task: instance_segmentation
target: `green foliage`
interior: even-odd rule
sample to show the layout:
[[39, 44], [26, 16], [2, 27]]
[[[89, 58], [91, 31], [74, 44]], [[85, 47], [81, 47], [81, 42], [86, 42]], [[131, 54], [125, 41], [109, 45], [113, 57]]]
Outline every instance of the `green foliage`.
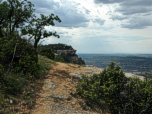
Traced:
[[4, 63], [3, 65], [4, 61], [5, 55], [3, 48], [3, 45], [8, 41], [3, 39], [5, 38], [1, 38], [0, 41], [0, 61], [3, 67]]
[[[37, 47], [37, 45], [40, 39], [41, 39], [41, 34], [42, 36], [41, 32], [42, 28], [41, 29], [41, 25], [46, 26], [52, 25], [53, 26], [55, 25], [53, 21], [54, 20], [59, 21], [57, 22], [61, 22], [60, 18], [56, 15], [57, 16], [53, 18], [52, 16], [54, 16], [54, 14], [49, 15], [49, 17], [47, 17], [42, 14], [39, 15], [41, 15], [41, 19], [37, 18], [39, 19], [35, 19], [33, 18], [30, 22], [30, 24], [33, 25], [33, 21], [34, 22], [38, 23], [36, 25], [36, 29], [29, 27], [31, 28], [27, 27], [27, 25], [25, 30], [25, 28], [21, 29], [21, 33], [24, 35], [31, 34], [29, 35], [33, 35], [28, 39], [30, 39], [34, 36], [35, 41], [34, 46], [35, 50]], [[56, 30], [55, 33], [49, 32], [48, 34], [46, 30], [45, 30], [43, 34], [43, 39], [46, 37], [52, 36], [52, 35], [56, 37], [60, 38], [60, 36], [56, 34]], [[39, 28], [40, 30], [40, 31], [38, 30]], [[28, 28], [28, 30], [26, 29]]]
[[60, 56], [64, 59], [65, 62], [70, 63], [71, 62], [70, 57], [66, 54]]
[[3, 90], [5, 91], [5, 93], [13, 95], [20, 94], [23, 92], [23, 88], [22, 90], [24, 84], [19, 84], [22, 83], [14, 78], [9, 77], [9, 79], [5, 79], [3, 83], [2, 81], [2, 86], [0, 87], [4, 89]]
[[[138, 78], [128, 78], [130, 82], [130, 84], [124, 85], [126, 83], [120, 82], [122, 81], [117, 81], [117, 78], [124, 77], [120, 75], [123, 73], [119, 74], [115, 73], [118, 72], [119, 72], [119, 68], [122, 68], [117, 65], [117, 66], [114, 72], [113, 70], [115, 63], [111, 63], [110, 67], [108, 70], [110, 74], [109, 76], [107, 74], [107, 77], [109, 77], [113, 76], [113, 79], [108, 80], [101, 80], [104, 82], [102, 88], [103, 90], [104, 88], [104, 97], [106, 101], [106, 102], [110, 108], [111, 112], [116, 113], [119, 111], [122, 113], [126, 112], [126, 114], [135, 113], [141, 113], [143, 110], [143, 113], [149, 113], [149, 111], [148, 110], [152, 110], [152, 108], [151, 108], [147, 110], [144, 110], [147, 109], [147, 104], [151, 105], [149, 97], [151, 97], [147, 95], [151, 95], [152, 91], [149, 90], [151, 90], [150, 83], [152, 83], [152, 80], [144, 81], [144, 82], [142, 81]], [[100, 76], [106, 75], [106, 72]], [[121, 93], [124, 92], [125, 94]], [[149, 102], [147, 102], [148, 100], [149, 99]], [[138, 85], [139, 83], [139, 87]]]
[[[4, 74], [4, 69], [1, 63], [0, 65], [0, 88], [1, 88], [3, 87], [1, 86], [5, 83]], [[3, 91], [1, 89], [0, 90]]]
[[80, 60], [76, 63], [79, 65], [85, 65], [85, 64], [84, 60]]
[[[35, 78], [39, 78], [39, 75], [45, 75], [46, 71], [45, 73], [46, 68], [45, 64], [41, 64], [44, 69], [44, 73], [43, 71], [38, 63], [37, 46], [38, 43], [42, 34], [41, 33], [41, 29], [39, 32], [39, 28], [41, 28], [41, 24], [49, 26], [50, 25], [54, 26], [53, 19], [58, 20], [60, 23], [61, 21], [57, 16], [53, 18], [52, 17], [53, 13], [48, 19], [42, 14], [41, 14], [42, 19], [38, 19], [34, 20], [36, 22], [40, 21], [38, 22], [40, 23], [36, 24], [36, 29], [34, 29], [30, 28], [28, 31], [27, 26], [23, 27], [25, 20], [28, 24], [27, 19], [32, 18], [35, 16], [30, 14], [34, 13], [32, 8], [31, 7], [35, 5], [30, 3], [32, 2], [26, 1], [29, 3], [23, 6], [25, 6], [23, 10], [22, 9], [23, 4], [25, 4], [24, 1], [20, 3], [18, 0], [9, 0], [8, 2], [4, 1], [3, 3], [0, 3], [0, 17], [3, 22], [1, 23], [2, 27], [0, 27], [0, 79], [0, 87], [1, 101], [0, 105], [5, 109], [5, 111], [0, 111], [2, 113], [6, 113], [6, 108], [7, 109], [10, 109], [7, 102], [5, 100], [3, 96], [2, 98], [3, 91], [5, 92], [4, 95], [15, 95], [18, 93], [22, 93], [23, 90], [31, 91], [31, 93], [35, 93], [35, 87], [31, 89], [33, 90], [29, 90], [31, 87], [25, 85], [30, 85], [27, 83], [28, 77], [30, 80], [33, 74]], [[19, 35], [15, 35], [11, 34], [16, 32], [13, 31], [17, 28], [21, 28], [21, 30], [22, 34], [26, 35], [28, 34], [33, 35], [35, 40], [34, 45], [35, 46], [27, 45], [25, 40], [21, 40], [21, 38], [15, 37]], [[50, 36], [58, 36], [59, 39], [59, 35], [56, 35], [56, 31], [55, 33], [50, 32], [48, 33], [45, 31], [43, 35], [43, 38]], [[6, 29], [10, 31], [5, 32], [1, 29], [4, 29], [10, 25], [10, 24], [13, 25]], [[25, 94], [21, 94], [23, 95], [17, 97], [19, 97], [26, 98]], [[17, 113], [15, 112], [9, 111], [7, 113]], [[32, 108], [33, 106], [36, 103], [32, 103]], [[32, 24], [33, 20], [29, 23]], [[23, 28], [21, 27], [25, 28], [27, 29], [22, 29]], [[34, 85], [34, 87], [38, 86]], [[13, 105], [15, 104], [11, 104], [11, 106]], [[10, 20], [11, 17], [12, 20]]]
[[[2, 24], [4, 29], [5, 28], [8, 27], [9, 24], [13, 22], [12, 31], [10, 27], [9, 30], [10, 30], [9, 32], [10, 36], [13, 32], [15, 27], [18, 28], [19, 28], [19, 25], [24, 25], [23, 23], [26, 21], [28, 21], [24, 19], [32, 17], [32, 20], [28, 22], [29, 24], [28, 26], [21, 28], [21, 31], [22, 35], [26, 35], [29, 34], [28, 36], [32, 35], [29, 39], [29, 40], [34, 36], [35, 41], [34, 44], [34, 48], [37, 50], [38, 43], [41, 38], [42, 32], [41, 33], [42, 27], [41, 25], [46, 26], [52, 25], [53, 26], [55, 25], [53, 21], [54, 20], [61, 22], [60, 18], [56, 15], [56, 17], [52, 17], [55, 15], [53, 14], [49, 15], [49, 17], [47, 17], [42, 14], [41, 15], [41, 19], [37, 19], [33, 18], [37, 16], [34, 15], [31, 15], [35, 9], [33, 9], [32, 10], [31, 5], [35, 6], [29, 2], [28, 1], [30, 10], [27, 10], [25, 7], [25, 10], [21, 10], [23, 9], [19, 7], [22, 6], [23, 2], [21, 3], [16, 1], [9, 1], [10, 4], [16, 3], [17, 2], [17, 5], [15, 6], [10, 7], [6, 2], [1, 4], [0, 5], [1, 6], [0, 10], [9, 15], [1, 15], [0, 14], [0, 19], [5, 20]], [[60, 36], [56, 34], [56, 30], [55, 33], [44, 31], [43, 35], [43, 39], [44, 38], [54, 35], [53, 36], [60, 38]], [[36, 22], [36, 29], [30, 27], [32, 26], [29, 25], [34, 25], [33, 22]], [[2, 30], [1, 29], [0, 34], [3, 37], [5, 33], [2, 34]], [[11, 18], [15, 20], [15, 22], [11, 20], [12, 21], [8, 20]], [[9, 37], [10, 40], [13, 37]], [[10, 14], [7, 13], [10, 12], [12, 13]], [[9, 7], [6, 7], [7, 6]], [[1, 14], [1, 11], [0, 13]]]
[[84, 60], [79, 60], [75, 61], [77, 60], [72, 60], [72, 63], [75, 64], [81, 65], [85, 65], [85, 64]]
[[[8, 43], [7, 44], [5, 39], [4, 41], [4, 37], [0, 39], [0, 43], [1, 41], [0, 46], [1, 47], [0, 50], [1, 48], [0, 52], [2, 55], [0, 57], [1, 62], [0, 67], [0, 80], [1, 84], [0, 85], [1, 91], [5, 91], [4, 92], [9, 94], [16, 95], [18, 93], [22, 93], [22, 87], [24, 83], [20, 84], [21, 82], [16, 80], [15, 78], [9, 77], [8, 79], [8, 75], [4, 74], [4, 68], [3, 66], [4, 65], [5, 67], [6, 65], [6, 63], [2, 61], [4, 61], [8, 58], [10, 57], [6, 57], [6, 52], [10, 51], [6, 49], [11, 47], [8, 47], [12, 45], [7, 46], [7, 45], [12, 43], [10, 43], [11, 41]], [[2, 66], [2, 64], [3, 62], [3, 65]], [[12, 44], [13, 46], [13, 43]], [[8, 51], [5, 51], [6, 50]]]
[[61, 55], [56, 55], [54, 61], [59, 62], [64, 62], [64, 60]]
[[0, 57], [0, 61], [3, 67], [5, 64], [9, 64], [12, 60], [13, 56], [14, 49], [13, 51], [14, 47], [12, 50], [12, 45], [14, 45], [15, 48], [15, 45], [13, 44], [11, 44], [12, 42], [5, 39], [7, 38], [3, 37], [0, 39], [0, 48], [1, 46], [0, 50], [1, 56]]
[[50, 49], [45, 48], [43, 49], [42, 50], [39, 54], [48, 58], [52, 60], [56, 59], [55, 58], [55, 56], [54, 52], [50, 51], [52, 50]]
[[[12, 65], [12, 73], [18, 73], [22, 71], [23, 71], [23, 72], [25, 76], [27, 72], [31, 72], [31, 75], [35, 75], [39, 70], [40, 69], [40, 65], [37, 64], [38, 58], [36, 55], [35, 50], [35, 48], [31, 45], [27, 45], [26, 39], [23, 39], [18, 36], [19, 37], [13, 38], [7, 43], [1, 45], [3, 45], [3, 51], [5, 54], [5, 61], [6, 61], [8, 62], [3, 62], [3, 65], [8, 64], [12, 61], [13, 55], [14, 57]], [[18, 42], [16, 46], [15, 42], [17, 42], [18, 39]], [[15, 53], [14, 55], [14, 51], [15, 49]], [[19, 56], [21, 57], [16, 57]], [[4, 60], [4, 57], [3, 58]]]
[[57, 43], [59, 44], [54, 44], [42, 45], [41, 47], [49, 48], [53, 49], [53, 50], [56, 54], [56, 50], [62, 50], [64, 47], [65, 50], [74, 49], [70, 46], [65, 45], [67, 44], [63, 44]]
[[[77, 86], [78, 88], [75, 94], [81, 95], [86, 101], [88, 105], [92, 107], [93, 109], [96, 104], [102, 108], [103, 103], [100, 101], [104, 101], [104, 102], [108, 107], [108, 108], [112, 114], [118, 114], [119, 112], [122, 114], [122, 113], [127, 114], [135, 113], [138, 114], [142, 112], [144, 114], [149, 114], [152, 109], [151, 104], [152, 106], [152, 101], [150, 98], [152, 97], [152, 93], [150, 85], [152, 82], [152, 80], [148, 80], [147, 82], [139, 80], [139, 78], [127, 78], [123, 72], [123, 70], [119, 71], [121, 68], [118, 64], [116, 68], [114, 68], [115, 63], [111, 62], [113, 63], [107, 65], [110, 67], [106, 70], [105, 68], [102, 73], [100, 73], [97, 77], [97, 74], [95, 74], [91, 77], [90, 78], [91, 79], [90, 81], [88, 80], [89, 78], [85, 76], [83, 74], [83, 81], [79, 84]], [[131, 84], [126, 84], [129, 79], [130, 83]], [[126, 95], [122, 93], [122, 92], [126, 93]]]
[[[8, 27], [8, 26], [11, 22], [13, 26], [11, 26], [13, 27], [9, 29], [10, 34], [12, 34], [15, 29], [15, 27], [18, 28], [20, 28], [19, 25], [22, 25], [23, 27], [24, 23], [24, 22], [28, 22], [29, 21], [25, 19], [30, 18], [36, 17], [37, 16], [33, 15], [32, 14], [35, 9], [34, 9], [31, 7], [35, 5], [30, 3], [32, 2], [28, 2], [28, 0], [26, 6], [27, 8], [27, 5], [30, 10], [26, 10], [28, 9], [26, 8], [23, 10], [22, 9], [23, 4], [25, 4], [24, 2], [20, 2], [15, 0], [13, 0], [6, 2], [5, 0], [4, 2], [0, 4], [0, 17], [2, 20], [6, 20], [1, 23], [3, 27], [4, 28]], [[12, 18], [11, 20], [8, 18]], [[11, 6], [9, 5], [12, 4]], [[13, 21], [14, 20], [16, 21]]]

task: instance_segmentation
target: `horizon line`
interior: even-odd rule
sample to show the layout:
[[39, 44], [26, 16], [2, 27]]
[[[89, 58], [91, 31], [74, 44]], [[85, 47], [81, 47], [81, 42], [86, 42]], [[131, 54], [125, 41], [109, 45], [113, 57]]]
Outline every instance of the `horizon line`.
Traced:
[[[151, 53], [76, 53], [79, 54], [149, 54]], [[152, 53], [150, 54], [152, 55]]]

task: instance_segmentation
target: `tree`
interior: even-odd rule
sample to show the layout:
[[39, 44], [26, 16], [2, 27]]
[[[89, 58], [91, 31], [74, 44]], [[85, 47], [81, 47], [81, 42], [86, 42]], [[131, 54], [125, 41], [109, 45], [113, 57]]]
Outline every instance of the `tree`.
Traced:
[[[53, 21], [54, 19], [58, 21], [58, 22], [62, 22], [61, 21], [57, 16], [53, 18], [52, 15], [54, 16], [54, 14], [48, 15], [51, 16], [47, 19], [42, 13], [41, 16], [42, 19], [34, 19], [33, 17], [37, 17], [35, 15], [31, 15], [33, 10], [31, 10], [31, 5], [35, 6], [34, 5], [30, 3], [32, 2], [28, 2], [30, 7], [28, 11], [25, 4], [24, 9], [25, 9], [24, 12], [21, 8], [17, 8], [22, 6], [23, 2], [20, 3], [18, 0], [8, 0], [11, 6], [8, 5], [7, 2], [2, 2], [4, 3], [0, 4], [0, 11], [4, 12], [4, 15], [0, 15], [0, 24], [2, 24], [4, 29], [5, 28], [9, 25], [7, 24], [10, 23], [10, 29], [9, 34], [10, 32], [9, 40], [10, 40], [15, 27], [17, 28], [21, 28], [21, 32], [24, 35], [31, 34], [32, 35], [29, 39], [29, 40], [34, 36], [35, 41], [34, 44], [35, 51], [37, 58], [38, 56], [37, 49], [37, 45], [40, 39], [43, 39], [43, 38], [41, 38], [42, 32], [41, 34], [42, 27], [39, 31], [38, 29], [43, 25], [43, 26], [47, 25], [47, 26], [51, 25], [53, 26], [55, 25]], [[38, 22], [38, 24], [36, 24], [36, 29], [31, 28], [31, 26], [30, 25], [26, 26], [26, 29], [22, 29], [23, 28], [18, 26], [20, 25], [24, 25], [23, 23], [29, 19], [31, 16], [32, 20], [26, 23], [30, 23], [32, 25], [33, 22]], [[55, 33], [49, 32], [48, 34], [45, 30], [43, 35], [44, 37], [44, 38], [49, 36], [58, 36], [59, 39], [61, 37], [58, 35], [56, 35], [56, 30]], [[11, 25], [12, 21], [14, 24], [11, 30]], [[11, 17], [16, 20], [13, 22], [11, 19]], [[18, 5], [14, 6], [13, 7], [13, 2], [15, 5], [15, 3]], [[28, 29], [30, 26], [30, 29], [26, 31], [27, 27]], [[2, 21], [5, 20], [4, 22]], [[24, 0], [26, 1], [28, 0]], [[1, 31], [1, 27], [0, 29]], [[27, 35], [29, 36], [31, 35]]]
[[[32, 19], [32, 17], [36, 17], [37, 16], [33, 15], [32, 14], [35, 9], [31, 9], [31, 7], [32, 5], [35, 6], [32, 4], [30, 3], [32, 2], [28, 2], [29, 4], [30, 5], [25, 5], [24, 8], [24, 10], [22, 10], [23, 3], [24, 4], [26, 4], [22, 1], [21, 3], [17, 0], [7, 0], [10, 4], [10, 5], [5, 1], [1, 4], [0, 5], [0, 25], [4, 25], [1, 27], [0, 26], [0, 31], [2, 27], [3, 28], [4, 28], [8, 27], [8, 23], [10, 23], [10, 27], [9, 30], [10, 28], [9, 35], [10, 33], [9, 39], [10, 39], [13, 32], [16, 26], [16, 28], [22, 28], [24, 22], [28, 22], [28, 20], [31, 16]], [[11, 29], [11, 23], [15, 23], [14, 24]], [[29, 6], [29, 8], [26, 8], [26, 6]], [[15, 21], [12, 21], [12, 19], [15, 19]], [[21, 26], [21, 27], [19, 26], [20, 24]], [[26, 1], [28, 0], [24, 0]], [[3, 31], [0, 32], [1, 33]], [[1, 2], [2, 0], [0, 1]], [[29, 9], [31, 10], [28, 10]]]
[[[4, 3], [0, 4], [0, 19], [2, 15], [4, 17], [6, 13], [7, 15], [8, 7], [7, 2], [2, 2]], [[2, 29], [1, 31], [2, 25], [1, 23], [0, 30], [0, 37], [4, 37], [3, 33], [2, 35]], [[3, 17], [0, 21], [0, 23], [4, 20]], [[2, 0], [0, 0], [1, 3]]]
[[[18, 26], [21, 25], [21, 26], [25, 25], [22, 23], [27, 22], [30, 17], [34, 17], [36, 15], [32, 15], [33, 11], [33, 9], [31, 9], [31, 5], [35, 6], [34, 5], [30, 3], [32, 2], [28, 2], [29, 4], [24, 6], [24, 10], [22, 10], [23, 3], [24, 4], [26, 3], [21, 2], [21, 3], [17, 0], [6, 0], [10, 3], [9, 4], [5, 1], [1, 4], [0, 5], [0, 25], [3, 25], [1, 26], [0, 27], [0, 38], [4, 37], [5, 34], [8, 41], [9, 42], [12, 38], [12, 33], [13, 33], [15, 28], [23, 28]], [[10, 25], [9, 27], [9, 31], [5, 32], [4, 31], [2, 28], [4, 28], [8, 27], [8, 25]], [[26, 8], [26, 6], [29, 6], [29, 8]], [[15, 21], [12, 21], [12, 19], [15, 19]], [[14, 58], [17, 57], [15, 54]], [[3, 0], [0, 0], [0, 4], [1, 2]], [[14, 26], [11, 27], [11, 24], [12, 25]], [[31, 10], [26, 10], [29, 9]], [[24, 0], [26, 1], [28, 0]], [[15, 24], [12, 24], [13, 23]]]
[[[53, 36], [52, 35], [56, 37], [56, 35], [59, 39], [60, 37], [60, 36], [56, 34], [56, 30], [55, 33], [50, 32], [48, 34], [46, 30], [45, 30], [43, 34], [43, 38], [41, 38], [42, 32], [41, 34], [41, 30], [42, 30], [44, 25], [48, 26], [50, 25], [54, 26], [55, 25], [53, 21], [54, 19], [59, 22], [61, 22], [61, 20], [57, 17], [59, 16], [57, 16], [53, 18], [52, 15], [54, 16], [54, 14], [49, 15], [49, 18], [48, 18], [42, 14], [39, 15], [41, 15], [41, 19], [37, 18], [39, 19], [33, 19], [30, 23], [32, 26], [33, 24], [31, 23], [36, 22], [37, 22], [39, 23], [35, 25], [36, 27], [36, 29], [32, 28], [31, 27], [30, 25], [26, 26], [26, 29], [22, 29], [21, 32], [23, 35], [29, 34], [28, 33], [32, 35], [29, 39], [29, 40], [34, 36], [35, 41], [34, 43], [34, 47], [36, 52], [36, 56], [38, 56], [37, 49], [37, 45], [40, 39], [43, 39], [49, 36]], [[28, 28], [30, 27], [30, 28], [29, 30], [25, 30]], [[41, 28], [40, 30], [38, 29]]]

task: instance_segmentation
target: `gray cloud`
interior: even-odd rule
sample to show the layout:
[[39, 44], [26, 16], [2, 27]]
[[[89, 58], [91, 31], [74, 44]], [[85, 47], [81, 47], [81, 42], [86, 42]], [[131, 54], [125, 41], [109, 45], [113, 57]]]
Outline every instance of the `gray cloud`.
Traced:
[[86, 9], [85, 10], [86, 14], [90, 14], [88, 13], [92, 12]]
[[130, 20], [129, 21], [130, 24], [126, 25], [127, 24], [121, 24], [122, 29], [123, 28], [136, 29], [143, 29], [148, 27], [146, 26], [151, 26], [152, 25], [152, 21], [149, 19], [144, 19], [134, 18]]
[[[78, 14], [77, 11], [77, 6], [81, 4], [77, 4], [74, 6], [71, 5], [71, 2], [63, 0], [63, 1], [61, 2], [65, 4], [62, 4], [66, 6], [60, 7], [58, 2], [53, 2], [52, 4], [52, 1], [46, 2], [43, 1], [43, 5], [45, 5], [46, 11], [48, 10], [49, 12], [44, 13], [46, 14], [50, 14], [50, 12], [54, 13], [54, 14], [58, 15], [58, 16], [61, 20], [63, 22], [59, 23], [55, 21], [54, 20], [55, 26], [60, 27], [65, 27], [70, 28], [68, 29], [75, 27], [73, 28], [83, 27], [87, 27], [88, 25], [88, 24], [84, 22], [89, 22], [88, 18], [87, 20], [85, 16], [86, 15], [80, 14]], [[66, 7], [67, 6], [69, 7]]]
[[[130, 19], [129, 24], [121, 24], [122, 29], [123, 28], [134, 29], [142, 29], [148, 27], [146, 26], [151, 26], [151, 22], [150, 20], [148, 21], [143, 21], [145, 20], [145, 16], [151, 15], [152, 7], [152, 1], [150, 0], [141, 0], [143, 1], [139, 0], [94, 0], [95, 5], [96, 4], [101, 4], [99, 3], [106, 4], [114, 4], [119, 3], [119, 5], [120, 7], [115, 10], [115, 13], [120, 13], [124, 16], [120, 16], [113, 14], [112, 15], [110, 18], [110, 19], [115, 20], [119, 20], [122, 21], [120, 20]], [[131, 19], [135, 16], [138, 18], [135, 19]], [[107, 14], [111, 13], [110, 10]], [[146, 15], [144, 14], [147, 13]], [[142, 16], [140, 17], [137, 16]], [[145, 15], [142, 15], [143, 14]]]
[[[141, 51], [145, 52], [148, 48], [144, 47], [141, 43], [149, 45], [151, 44], [150, 36], [151, 34], [148, 29], [143, 29], [152, 26], [151, 16], [152, 10], [151, 4], [152, 6], [152, 0], [96, 0], [92, 0], [95, 4], [91, 4], [89, 8], [87, 8], [87, 0], [86, 3], [72, 0], [58, 0], [59, 2], [56, 0], [26, 0], [35, 5], [31, 8], [37, 9], [32, 13], [36, 15], [36, 18], [41, 18], [39, 14], [44, 14], [44, 16], [48, 16], [54, 14], [53, 18], [57, 15], [61, 20], [62, 22], [60, 23], [54, 20], [55, 26], [47, 26], [45, 30], [48, 32], [54, 32], [56, 31], [58, 35], [60, 35], [59, 39], [52, 36], [45, 39], [42, 39], [39, 43], [44, 40], [43, 44], [57, 43], [61, 43], [69, 45], [72, 45], [73, 48], [77, 50], [78, 53], [86, 52], [87, 53], [97, 53], [110, 52], [108, 51], [115, 52], [120, 48], [119, 52], [130, 52], [130, 50], [136, 52]], [[142, 29], [143, 34], [137, 30], [131, 30], [134, 29]], [[127, 31], [121, 28], [125, 28], [132, 29]], [[102, 12], [104, 12], [107, 11], [105, 15], [102, 15]], [[29, 25], [26, 22], [25, 25]], [[33, 25], [32, 28], [36, 28]], [[103, 17], [105, 19], [100, 19]], [[151, 49], [148, 50], [151, 52]], [[3, 0], [6, 1], [8, 0]]]
[[58, 32], [58, 34], [68, 34], [68, 32]]
[[109, 19], [116, 20], [122, 20], [130, 18], [128, 17], [124, 17], [115, 15], [113, 16]]
[[94, 0], [94, 1], [97, 5], [98, 3], [109, 4], [120, 3], [126, 0]]
[[100, 25], [104, 25], [105, 20], [98, 19], [94, 19], [96, 20], [92, 22], [99, 23]]
[[[89, 10], [82, 6], [85, 12], [85, 14], [81, 13], [77, 13], [77, 7], [82, 5], [80, 3], [76, 3], [73, 5], [71, 4], [75, 2], [65, 0], [61, 0], [61, 2], [62, 6], [61, 7], [59, 2], [58, 2], [43, 0], [44, 1], [34, 0], [30, 0], [32, 4], [34, 4], [35, 7], [32, 8], [36, 9], [34, 13], [36, 16], [36, 18], [40, 18], [40, 14], [45, 14], [43, 15], [48, 16], [52, 13], [55, 14], [54, 16], [58, 15], [62, 22], [60, 23], [56, 21], [54, 21], [56, 27], [65, 27], [69, 29], [77, 28], [82, 27], [87, 27], [89, 22], [93, 19], [89, 19], [86, 15], [90, 14], [90, 13], [92, 9]], [[121, 24], [122, 29], [123, 28], [134, 29], [140, 29], [148, 27], [146, 26], [151, 26], [151, 21], [143, 21], [145, 20], [145, 16], [150, 16], [152, 12], [152, 1], [148, 0], [140, 1], [142, 0], [94, 0], [94, 3], [97, 4], [119, 4], [120, 7], [115, 10], [115, 13], [118, 13], [117, 12], [122, 14], [122, 16], [119, 16], [113, 13], [113, 15], [111, 9], [108, 13], [107, 11], [107, 15], [111, 15], [110, 19], [115, 20], [121, 20], [119, 21], [125, 20], [127, 19], [129, 23], [127, 24]], [[98, 17], [92, 22], [99, 23], [100, 25], [104, 25], [105, 21], [106, 20], [102, 20]], [[135, 15], [137, 17], [135, 21], [134, 18]], [[98, 14], [100, 14], [100, 13], [97, 9]], [[140, 18], [137, 16], [141, 16]]]

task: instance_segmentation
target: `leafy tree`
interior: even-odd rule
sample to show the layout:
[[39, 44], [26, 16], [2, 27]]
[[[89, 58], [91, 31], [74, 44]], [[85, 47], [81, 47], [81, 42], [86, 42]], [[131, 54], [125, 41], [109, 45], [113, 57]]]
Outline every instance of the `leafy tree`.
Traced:
[[[43, 36], [43, 38], [41, 38], [42, 32], [41, 34], [42, 27], [41, 29], [42, 24], [43, 26], [47, 25], [47, 26], [51, 25], [53, 26], [55, 25], [53, 21], [54, 19], [58, 21], [58, 22], [62, 22], [61, 21], [57, 16], [53, 18], [52, 15], [54, 16], [54, 14], [49, 15], [49, 18], [45, 17], [42, 13], [41, 16], [42, 19], [37, 19], [33, 18], [37, 16], [34, 15], [31, 15], [33, 11], [31, 8], [32, 4], [34, 6], [31, 2], [27, 2], [29, 3], [29, 8], [27, 9], [26, 7], [27, 5], [24, 6], [25, 11], [20, 8], [24, 2], [21, 2], [21, 3], [17, 0], [8, 0], [9, 4], [10, 2], [10, 6], [6, 3], [8, 2], [2, 2], [4, 3], [0, 4], [0, 11], [2, 11], [4, 15], [0, 15], [0, 25], [3, 25], [3, 28], [5, 28], [9, 25], [7, 24], [10, 23], [10, 28], [9, 35], [10, 33], [9, 40], [10, 40], [15, 27], [17, 28], [21, 28], [21, 33], [24, 35], [31, 34], [32, 35], [29, 39], [29, 40], [34, 36], [35, 41], [34, 44], [35, 51], [37, 58], [38, 56], [37, 49], [37, 45], [40, 39], [42, 39], [49, 36], [58, 36], [59, 39], [61, 37], [58, 35], [56, 35], [56, 30], [55, 33], [49, 32], [48, 34], [45, 30]], [[32, 19], [29, 23], [32, 25], [33, 22], [38, 22], [38, 24], [36, 24], [36, 29], [31, 28], [30, 24], [22, 29], [19, 25], [23, 26], [25, 21], [28, 21], [25, 19], [30, 19], [28, 18], [32, 17]], [[14, 23], [13, 27], [11, 29], [11, 23]], [[11, 17], [16, 20], [13, 22], [11, 19]], [[14, 3], [17, 6], [13, 6]], [[29, 30], [25, 30], [28, 29], [29, 27]], [[2, 31], [0, 32], [1, 34], [2, 32]], [[23, 0], [26, 1], [28, 0]], [[40, 30], [38, 29], [41, 28]], [[1, 27], [0, 29], [1, 31]], [[29, 36], [31, 35], [27, 35]], [[37, 61], [38, 63], [38, 60]]]
[[[32, 28], [31, 27], [30, 25], [26, 26], [26, 29], [25, 28], [21, 30], [21, 33], [24, 35], [29, 34], [33, 35], [28, 39], [30, 39], [34, 36], [35, 41], [34, 43], [34, 47], [36, 52], [36, 56], [38, 56], [37, 49], [37, 45], [40, 39], [43, 39], [47, 37], [52, 36], [52, 35], [56, 37], [57, 36], [59, 39], [60, 37], [61, 36], [57, 35], [56, 34], [56, 30], [55, 33], [50, 32], [48, 34], [46, 30], [45, 30], [43, 34], [43, 38], [40, 36], [42, 35], [41, 30], [43, 29], [42, 27], [39, 31], [38, 29], [42, 26], [46, 25], [47, 26], [51, 25], [53, 26], [55, 25], [53, 21], [54, 19], [59, 22], [61, 22], [61, 20], [57, 17], [59, 16], [57, 16], [53, 18], [52, 15], [54, 16], [54, 14], [49, 15], [49, 18], [48, 18], [42, 14], [39, 15], [41, 15], [41, 19], [37, 18], [39, 19], [33, 19], [30, 23], [32, 26], [33, 24], [31, 23], [36, 22], [37, 22], [39, 23], [35, 25], [36, 27], [36, 29]], [[29, 28], [29, 30], [26, 30], [27, 29]]]
[[[0, 25], [2, 25], [4, 26], [0, 28], [6, 28], [10, 22], [10, 33], [9, 31], [10, 37], [8, 38], [11, 38], [11, 36], [16, 26], [16, 28], [21, 28], [24, 24], [22, 23], [27, 22], [29, 21], [27, 20], [31, 17], [35, 17], [37, 16], [33, 15], [32, 14], [35, 9], [31, 9], [31, 7], [32, 5], [35, 6], [32, 4], [30, 3], [32, 2], [28, 2], [29, 4], [30, 5], [25, 5], [24, 8], [24, 10], [22, 10], [22, 6], [25, 4], [22, 0], [21, 4], [18, 0], [6, 0], [10, 3], [9, 4], [5, 1], [1, 4], [0, 5]], [[12, 30], [11, 27], [11, 23], [14, 23], [12, 27]], [[26, 8], [26, 6], [29, 6], [29, 8]], [[15, 21], [12, 21], [12, 19], [15, 19]], [[21, 27], [19, 26], [20, 24], [21, 26]], [[26, 1], [28, 0], [24, 0]]]
[[[2, 2], [4, 3], [0, 4], [0, 14], [1, 12], [0, 19], [0, 25], [2, 25], [0, 31], [1, 29], [1, 33], [2, 33], [0, 38], [3, 39], [4, 37], [2, 36], [5, 36], [5, 41], [3, 40], [1, 40], [5, 42], [5, 46], [6, 45], [4, 48], [4, 44], [0, 42], [1, 46], [0, 44], [2, 50], [5, 50], [5, 54], [7, 53], [6, 49], [11, 49], [11, 50], [7, 50], [12, 52], [11, 53], [14, 55], [8, 56], [7, 57], [7, 58], [13, 56], [13, 57], [10, 62], [11, 65], [15, 58], [19, 60], [23, 57], [22, 52], [17, 50], [16, 48], [19, 40], [15, 41], [12, 46], [12, 43], [10, 46], [8, 44], [12, 42], [14, 40], [14, 36], [20, 36], [18, 34], [18, 33], [15, 35], [15, 28], [21, 28], [21, 33], [24, 35], [30, 34], [33, 35], [32, 37], [30, 37], [28, 41], [34, 36], [35, 36], [35, 40], [34, 44], [35, 52], [37, 58], [36, 59], [36, 63], [38, 63], [38, 56], [37, 49], [37, 45], [40, 39], [42, 34], [42, 32], [41, 34], [42, 27], [40, 31], [39, 29], [41, 26], [41, 24], [45, 25], [47, 24], [49, 27], [49, 23], [50, 24], [54, 26], [55, 25], [53, 22], [54, 19], [59, 21], [60, 23], [61, 21], [57, 16], [53, 18], [52, 17], [53, 14], [47, 19], [42, 13], [41, 16], [42, 19], [35, 19], [32, 17], [36, 17], [35, 15], [31, 15], [33, 10], [31, 9], [31, 5], [35, 6], [29, 2], [29, 8], [26, 8], [27, 5], [24, 6], [24, 10], [21, 9], [23, 2], [20, 3], [18, 0], [9, 0], [7, 1], [11, 4], [9, 6], [7, 2]], [[32, 22], [38, 22], [36, 29], [33, 30], [29, 24], [30, 29], [26, 31], [25, 29], [22, 29], [23, 23], [26, 21], [28, 23], [32, 24], [33, 26]], [[59, 39], [59, 35], [56, 35], [56, 31], [55, 33], [49, 32], [48, 34], [45, 30], [43, 36], [46, 37], [53, 35], [58, 37]], [[9, 31], [4, 31], [3, 29], [7, 27], [9, 24]], [[33, 19], [29, 22], [28, 21], [28, 20], [31, 16]], [[10, 48], [13, 46], [16, 49], [12, 49]], [[17, 56], [16, 53], [19, 54], [21, 55], [19, 56]], [[21, 50], [27, 50], [25, 48]], [[13, 22], [12, 19], [15, 19]], [[7, 45], [6, 44], [6, 39], [7, 41]], [[21, 27], [19, 26], [20, 24], [21, 26]], [[9, 34], [9, 35], [6, 34], [10, 33]], [[18, 61], [15, 62], [18, 63]], [[26, 1], [28, 0], [23, 0]], [[10, 26], [13, 25], [12, 27]], [[26, 28], [27, 30], [27, 25]], [[15, 3], [15, 7], [14, 5]], [[3, 11], [3, 15], [2, 13]], [[23, 28], [25, 28], [24, 26]], [[20, 48], [19, 46], [18, 48]], [[41, 23], [40, 22], [41, 20]]]

